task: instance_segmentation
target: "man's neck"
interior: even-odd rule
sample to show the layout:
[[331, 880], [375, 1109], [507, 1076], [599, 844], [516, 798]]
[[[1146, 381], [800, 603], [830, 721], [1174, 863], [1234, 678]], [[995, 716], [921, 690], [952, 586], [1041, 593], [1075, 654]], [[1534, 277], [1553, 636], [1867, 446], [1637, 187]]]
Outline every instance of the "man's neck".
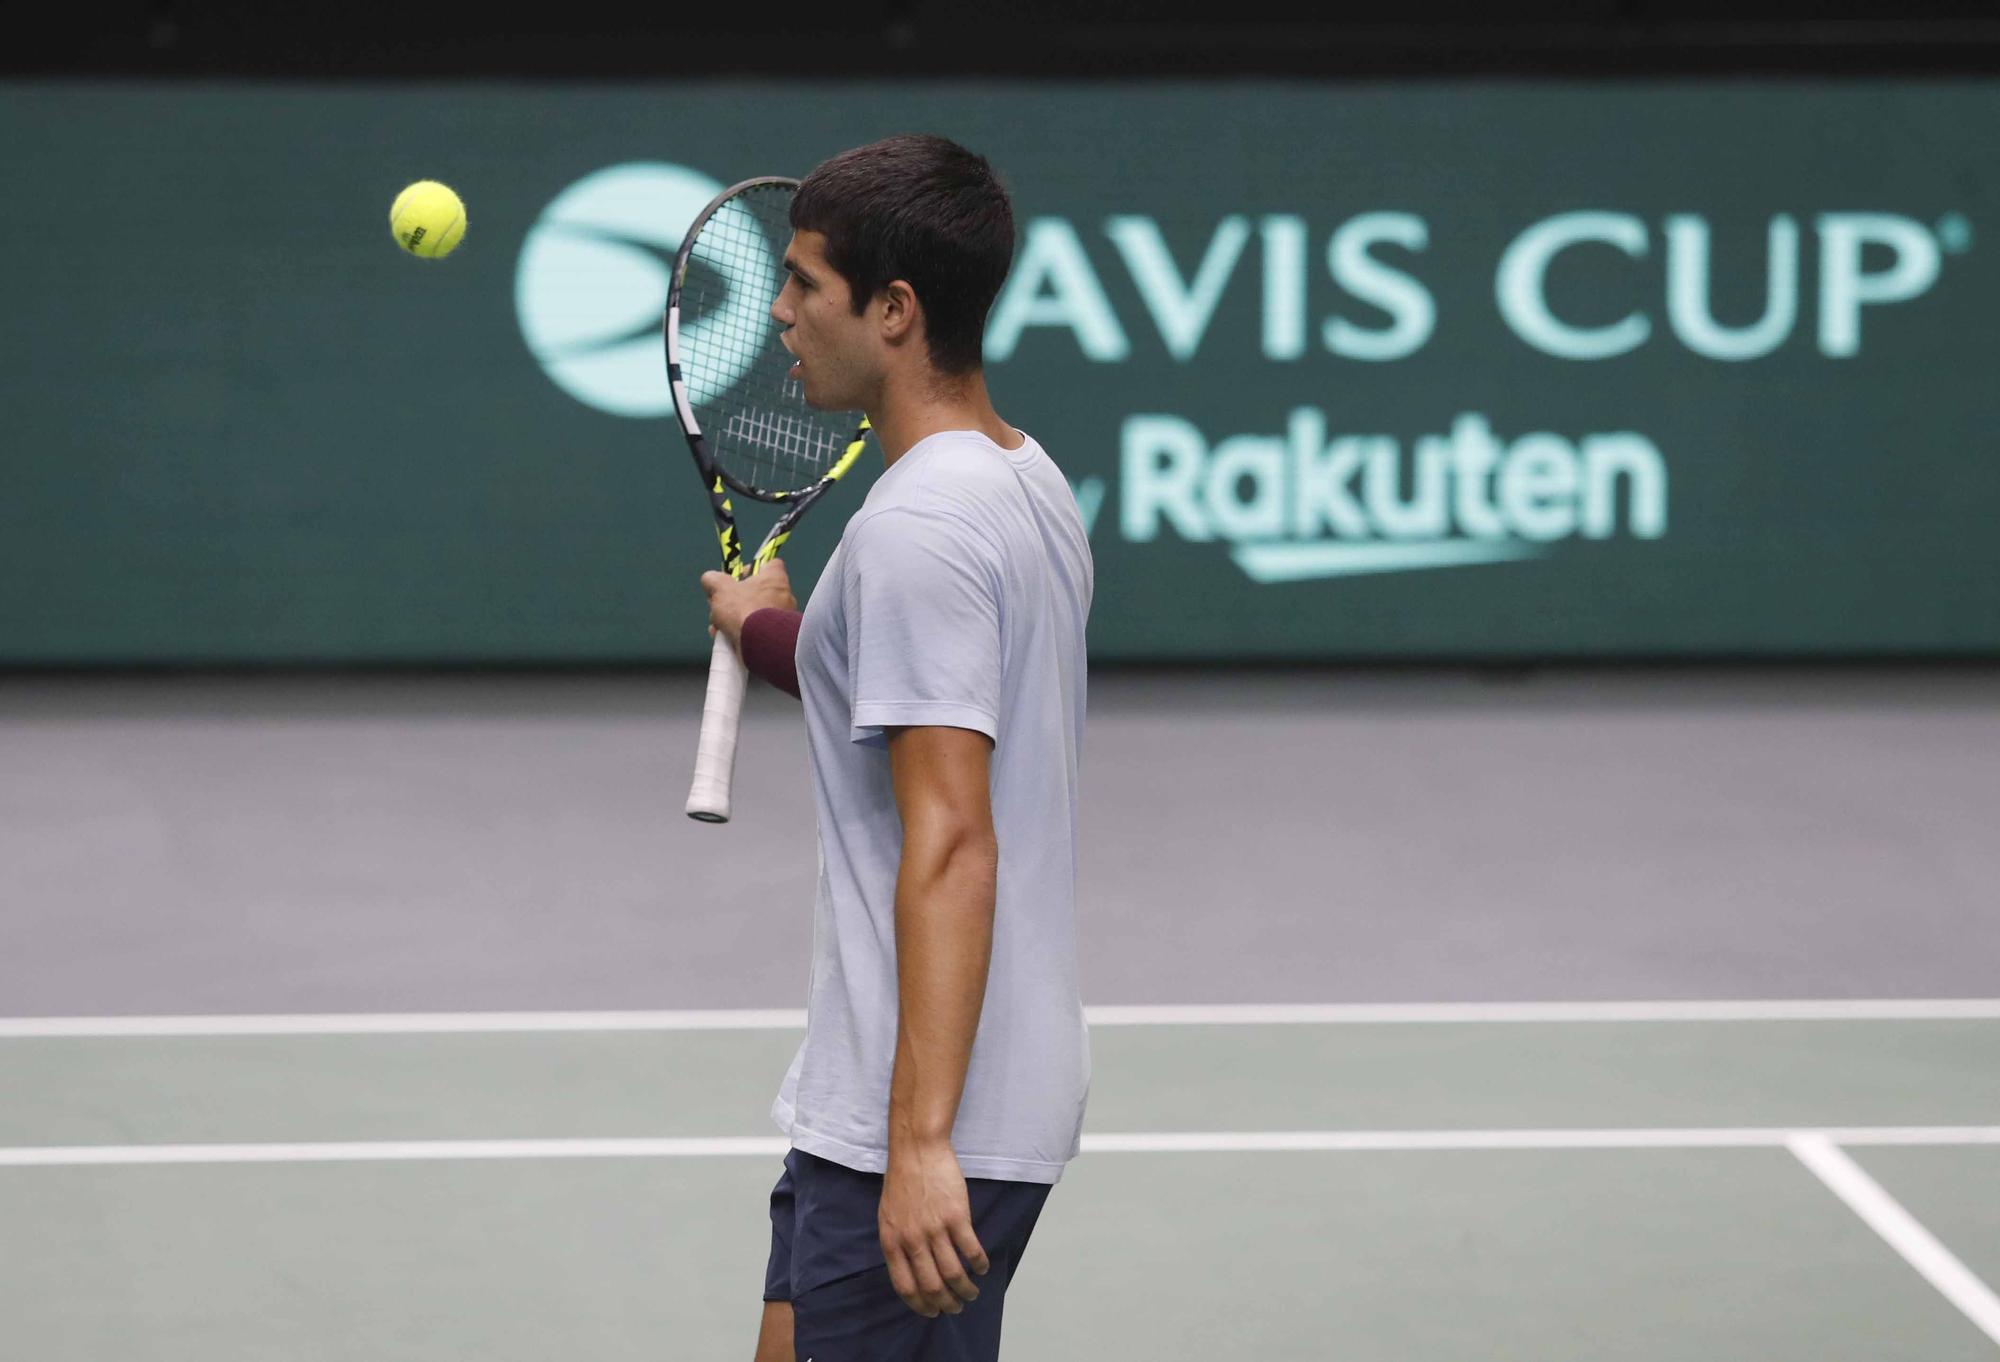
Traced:
[[890, 466], [924, 438], [944, 431], [963, 430], [981, 433], [1003, 449], [1020, 448], [1019, 433], [998, 416], [989, 398], [982, 374], [976, 370], [970, 377], [948, 388], [923, 391], [899, 390], [891, 384], [878, 402], [871, 404], [870, 420], [884, 453], [884, 467]]

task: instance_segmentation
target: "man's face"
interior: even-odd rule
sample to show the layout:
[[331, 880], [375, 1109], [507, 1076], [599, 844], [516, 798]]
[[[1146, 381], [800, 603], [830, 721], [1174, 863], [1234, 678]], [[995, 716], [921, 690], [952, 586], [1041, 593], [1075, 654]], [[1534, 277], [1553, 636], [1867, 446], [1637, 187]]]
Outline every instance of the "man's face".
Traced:
[[874, 384], [871, 376], [876, 372], [872, 307], [855, 316], [848, 284], [826, 261], [824, 234], [808, 230], [796, 231], [784, 255], [787, 280], [771, 308], [771, 317], [786, 329], [780, 340], [797, 359], [790, 375], [801, 382], [806, 403], [823, 411], [864, 409]]

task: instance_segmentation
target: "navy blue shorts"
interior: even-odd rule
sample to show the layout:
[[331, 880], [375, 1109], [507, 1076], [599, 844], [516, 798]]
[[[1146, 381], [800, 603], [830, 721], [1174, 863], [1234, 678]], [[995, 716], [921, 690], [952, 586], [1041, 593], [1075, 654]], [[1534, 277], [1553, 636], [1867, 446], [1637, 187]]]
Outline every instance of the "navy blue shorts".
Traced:
[[980, 1178], [966, 1179], [974, 1231], [991, 1264], [987, 1275], [971, 1274], [980, 1294], [959, 1313], [927, 1318], [912, 1310], [894, 1290], [881, 1246], [878, 1216], [885, 1175], [858, 1171], [793, 1148], [771, 1196], [772, 1243], [763, 1298], [792, 1302], [796, 1360], [816, 1362], [997, 1362], [1004, 1297], [1052, 1185]]

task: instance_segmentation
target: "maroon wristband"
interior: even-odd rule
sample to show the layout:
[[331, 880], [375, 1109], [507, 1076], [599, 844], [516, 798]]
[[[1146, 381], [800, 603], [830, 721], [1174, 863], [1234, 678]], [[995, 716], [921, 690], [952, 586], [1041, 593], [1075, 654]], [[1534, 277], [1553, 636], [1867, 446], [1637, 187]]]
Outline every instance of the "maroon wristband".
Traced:
[[740, 637], [740, 651], [748, 672], [796, 697], [800, 696], [796, 666], [796, 647], [802, 619], [802, 613], [772, 608], [762, 608], [751, 613], [744, 621]]

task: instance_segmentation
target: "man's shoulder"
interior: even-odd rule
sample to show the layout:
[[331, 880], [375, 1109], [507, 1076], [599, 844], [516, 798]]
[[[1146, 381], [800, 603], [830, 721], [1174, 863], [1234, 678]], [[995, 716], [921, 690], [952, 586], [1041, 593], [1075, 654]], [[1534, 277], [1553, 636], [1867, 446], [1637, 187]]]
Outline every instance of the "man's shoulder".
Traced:
[[902, 485], [883, 489], [901, 492], [913, 501], [949, 496], [955, 488], [985, 491], [996, 488], [1014, 488], [1017, 479], [1013, 461], [1021, 459], [1029, 446], [1005, 451], [983, 436], [971, 431], [946, 431], [926, 439], [920, 448], [912, 451], [908, 476], [897, 481]]
[[957, 497], [933, 489], [924, 493], [864, 506], [851, 517], [842, 536], [842, 544], [849, 554], [871, 560], [896, 551], [898, 545], [928, 545], [939, 549], [959, 545], [990, 550], [996, 547], [992, 515], [978, 501]]
[[1005, 455], [989, 443], [966, 433], [949, 432], [933, 437], [906, 457], [913, 462], [891, 469], [892, 476], [878, 481], [849, 523], [850, 536], [871, 522], [956, 521], [970, 530], [991, 532], [997, 507], [1020, 495], [1018, 480]]

